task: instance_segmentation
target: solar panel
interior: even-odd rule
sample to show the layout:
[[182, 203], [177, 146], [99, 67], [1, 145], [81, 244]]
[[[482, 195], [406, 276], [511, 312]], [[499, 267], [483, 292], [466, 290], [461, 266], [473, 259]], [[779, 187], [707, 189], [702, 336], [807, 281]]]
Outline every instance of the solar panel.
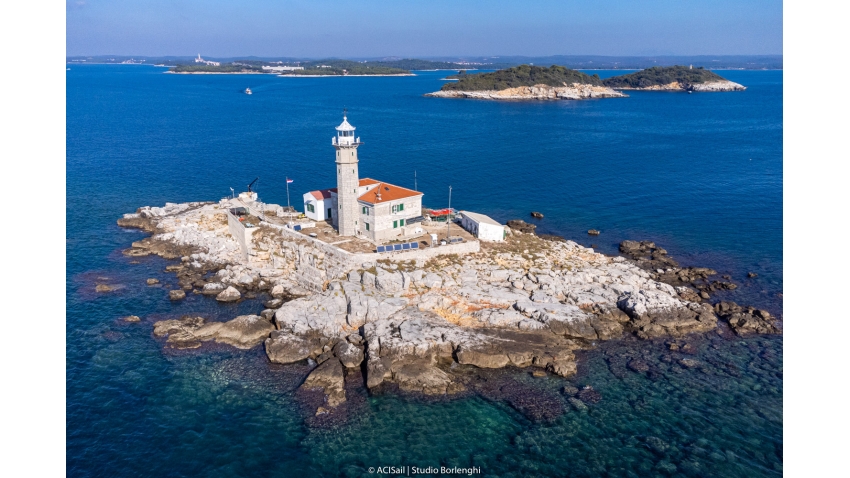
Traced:
[[410, 249], [410, 245], [409, 243], [406, 243], [402, 244], [402, 249], [404, 250], [408, 250]]
[[379, 253], [383, 253], [385, 251], [385, 247], [383, 246], [377, 246], [377, 248], [376, 252]]
[[411, 249], [418, 249], [419, 247], [419, 243], [417, 242], [415, 242], [410, 244]]
[[296, 231], [300, 231], [301, 229], [301, 225], [296, 225], [292, 228]]
[[398, 251], [402, 250], [401, 244], [397, 244], [393, 245], [393, 251]]

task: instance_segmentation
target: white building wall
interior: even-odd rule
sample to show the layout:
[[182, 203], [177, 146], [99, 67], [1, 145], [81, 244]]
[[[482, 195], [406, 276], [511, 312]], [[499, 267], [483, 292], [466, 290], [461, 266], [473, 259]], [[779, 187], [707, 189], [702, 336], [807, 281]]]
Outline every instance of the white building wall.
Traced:
[[[323, 221], [327, 219], [327, 208], [326, 203], [331, 202], [323, 200], [325, 199], [317, 200], [312, 194], [308, 193], [303, 195], [304, 201], [304, 213], [309, 218], [316, 221]], [[313, 206], [314, 210], [313, 212], [309, 211], [308, 204]]]
[[482, 240], [493, 241], [499, 242], [504, 240], [505, 231], [504, 226], [498, 226], [490, 224], [485, 223], [481, 223], [479, 226], [477, 237]]
[[492, 224], [484, 222], [479, 222], [471, 217], [461, 213], [461, 223], [462, 227], [480, 239], [488, 241], [503, 241], [505, 237], [505, 226]]
[[[422, 195], [381, 203], [374, 206], [361, 202], [360, 226], [362, 234], [374, 242], [382, 242], [404, 235], [404, 227], [399, 222], [404, 219], [406, 227], [408, 219], [421, 216], [421, 207]], [[393, 206], [404, 204], [403, 211], [392, 213]], [[362, 206], [367, 206], [368, 214], [362, 214]], [[364, 226], [369, 223], [369, 232]], [[395, 221], [396, 227], [392, 227]]]

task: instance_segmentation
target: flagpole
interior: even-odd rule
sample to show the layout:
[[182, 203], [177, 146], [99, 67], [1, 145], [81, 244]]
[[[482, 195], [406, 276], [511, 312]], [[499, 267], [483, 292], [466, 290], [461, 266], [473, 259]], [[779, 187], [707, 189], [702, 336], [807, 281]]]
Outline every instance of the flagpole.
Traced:
[[291, 212], [290, 198], [288, 185], [289, 183], [289, 179], [290, 178], [286, 177], [286, 181], [287, 199], [287, 212]]

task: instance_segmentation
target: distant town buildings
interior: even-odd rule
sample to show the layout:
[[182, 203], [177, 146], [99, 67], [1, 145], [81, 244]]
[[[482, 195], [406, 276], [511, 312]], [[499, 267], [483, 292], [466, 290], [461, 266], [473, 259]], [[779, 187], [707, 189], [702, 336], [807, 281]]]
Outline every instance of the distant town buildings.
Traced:
[[203, 59], [199, 53], [198, 57], [194, 59], [195, 64], [196, 63], [201, 63], [206, 65], [215, 66], [220, 66], [220, 62], [208, 61]]
[[265, 65], [261, 67], [263, 70], [270, 71], [278, 72], [291, 71], [304, 70], [304, 67], [298, 66], [265, 66]]

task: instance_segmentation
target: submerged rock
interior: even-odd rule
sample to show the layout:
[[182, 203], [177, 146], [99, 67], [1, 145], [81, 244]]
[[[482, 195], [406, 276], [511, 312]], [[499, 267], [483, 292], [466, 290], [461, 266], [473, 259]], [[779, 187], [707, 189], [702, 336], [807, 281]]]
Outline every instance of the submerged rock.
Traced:
[[211, 340], [233, 346], [242, 349], [249, 349], [263, 342], [275, 328], [271, 323], [259, 316], [253, 315], [244, 315], [227, 322], [206, 322], [202, 317], [185, 317], [181, 319], [159, 321], [154, 324], [154, 336], [168, 336], [167, 344], [176, 348], [186, 348], [186, 344], [193, 344]]
[[346, 401], [346, 397], [344, 389], [344, 374], [342, 365], [338, 359], [332, 359], [326, 361], [313, 370], [307, 378], [302, 386], [305, 388], [321, 388], [326, 395], [327, 404], [331, 407], [335, 407]]

